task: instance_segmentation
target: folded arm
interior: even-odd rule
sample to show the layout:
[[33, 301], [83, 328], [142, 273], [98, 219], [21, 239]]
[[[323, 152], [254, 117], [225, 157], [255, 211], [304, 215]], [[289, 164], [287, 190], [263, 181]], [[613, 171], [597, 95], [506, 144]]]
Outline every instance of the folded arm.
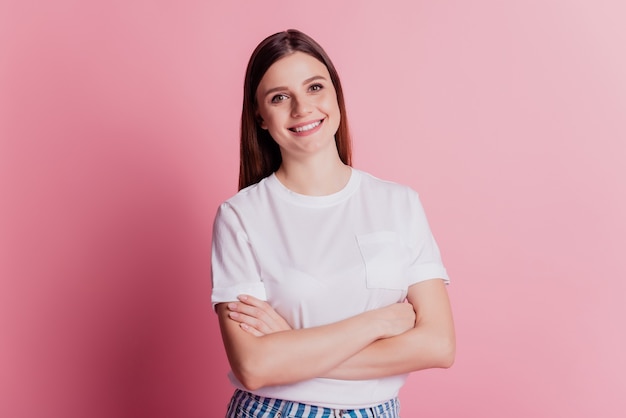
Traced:
[[453, 364], [455, 355], [455, 336], [451, 310], [446, 288], [443, 280], [428, 280], [414, 285], [409, 288], [407, 299], [414, 307], [416, 314], [415, 326], [403, 334], [389, 338], [377, 340], [324, 375], [326, 377], [345, 380], [378, 378], [386, 376], [402, 374], [429, 368], [448, 368]]
[[[412, 328], [415, 322], [415, 314], [411, 305], [406, 303], [397, 303], [384, 308], [366, 312], [338, 322], [322, 326], [297, 330], [285, 329], [285, 324], [279, 325], [276, 332], [258, 336], [241, 320], [244, 316], [249, 319], [252, 308], [242, 301], [230, 303], [221, 303], [216, 306], [225, 348], [233, 373], [247, 389], [252, 390], [271, 385], [287, 384], [326, 375], [350, 358], [378, 339], [396, 336]], [[228, 316], [233, 312], [238, 312], [239, 320]]]
[[[413, 327], [398, 335], [374, 340], [326, 371], [314, 376], [348, 380], [368, 379], [401, 374], [428, 368], [447, 368], [453, 364], [455, 353], [455, 335], [451, 309], [444, 280], [434, 279], [412, 285], [409, 289], [407, 297], [416, 314], [416, 320]], [[262, 336], [288, 329], [286, 322], [266, 303], [252, 297], [242, 303], [232, 305], [230, 322], [239, 324], [250, 336]]]

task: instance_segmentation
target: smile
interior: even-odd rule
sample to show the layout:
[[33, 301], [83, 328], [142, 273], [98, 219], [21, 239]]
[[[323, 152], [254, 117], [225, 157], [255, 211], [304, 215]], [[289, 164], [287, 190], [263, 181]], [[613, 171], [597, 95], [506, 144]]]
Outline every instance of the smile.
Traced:
[[289, 130], [290, 130], [297, 133], [305, 132], [313, 129], [319, 126], [322, 122], [322, 120], [318, 120], [320, 121], [313, 122], [309, 124], [302, 126], [293, 128], [289, 128]]

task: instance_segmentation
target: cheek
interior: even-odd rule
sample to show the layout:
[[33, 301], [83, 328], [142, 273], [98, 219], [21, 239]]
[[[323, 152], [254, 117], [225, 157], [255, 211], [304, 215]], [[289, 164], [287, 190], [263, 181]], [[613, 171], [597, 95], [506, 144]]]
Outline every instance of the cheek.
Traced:
[[266, 114], [265, 116], [264, 114], [263, 122], [266, 128], [270, 127], [270, 129], [276, 125], [280, 124], [280, 119], [275, 116], [277, 115], [273, 114]]
[[334, 120], [338, 127], [341, 118], [341, 114], [339, 106], [335, 97], [331, 99], [329, 99], [325, 106], [326, 110], [326, 113]]
[[268, 129], [276, 118], [274, 117], [276, 116], [271, 113], [273, 112], [268, 112], [267, 109], [260, 108], [257, 112], [257, 121], [260, 127], [264, 129]]
[[330, 94], [324, 98], [324, 106], [327, 110], [328, 113], [333, 113], [339, 115], [340, 111], [336, 95], [334, 94]]

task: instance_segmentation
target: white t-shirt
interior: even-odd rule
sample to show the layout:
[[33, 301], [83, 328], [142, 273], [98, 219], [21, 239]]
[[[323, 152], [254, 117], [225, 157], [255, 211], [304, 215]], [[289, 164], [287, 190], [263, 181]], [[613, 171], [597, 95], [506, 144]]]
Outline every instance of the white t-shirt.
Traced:
[[[405, 186], [382, 180], [353, 168], [350, 180], [341, 191], [327, 196], [310, 196], [294, 193], [283, 186], [274, 174], [241, 191], [219, 207], [214, 224], [212, 258], [213, 304], [237, 300], [239, 294], [249, 294], [267, 301], [294, 328], [305, 328], [328, 324], [374, 309], [405, 300], [409, 285], [429, 279], [440, 278], [449, 281], [416, 191]], [[406, 379], [406, 374], [384, 378], [353, 381], [317, 378], [288, 385], [266, 387], [253, 392], [257, 395], [294, 401], [332, 408], [349, 409], [369, 407], [395, 397]], [[231, 372], [229, 377], [235, 386], [244, 389]]]

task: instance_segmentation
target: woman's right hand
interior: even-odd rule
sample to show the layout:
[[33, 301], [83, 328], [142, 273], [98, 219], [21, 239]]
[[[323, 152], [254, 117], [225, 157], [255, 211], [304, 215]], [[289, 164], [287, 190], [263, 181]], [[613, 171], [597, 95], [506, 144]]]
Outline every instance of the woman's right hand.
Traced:
[[[229, 314], [230, 319], [239, 323], [243, 330], [258, 337], [276, 332], [292, 329], [286, 321], [266, 302], [248, 295], [241, 295], [239, 302], [232, 302], [228, 304]], [[383, 334], [381, 338], [392, 337], [403, 333], [414, 327], [416, 316], [412, 305], [408, 303], [395, 303], [385, 307], [362, 313], [381, 324]]]
[[374, 310], [366, 312], [365, 315], [372, 315], [374, 320], [378, 320], [382, 323], [384, 335], [381, 338], [387, 338], [399, 335], [415, 327], [416, 315], [413, 306], [409, 303], [394, 303], [394, 304]]
[[290, 330], [292, 329], [284, 318], [283, 318], [266, 302], [249, 295], [239, 295], [239, 302], [234, 302], [228, 303], [229, 317], [232, 320], [239, 323], [241, 329], [253, 335], [258, 337], [276, 332]]

